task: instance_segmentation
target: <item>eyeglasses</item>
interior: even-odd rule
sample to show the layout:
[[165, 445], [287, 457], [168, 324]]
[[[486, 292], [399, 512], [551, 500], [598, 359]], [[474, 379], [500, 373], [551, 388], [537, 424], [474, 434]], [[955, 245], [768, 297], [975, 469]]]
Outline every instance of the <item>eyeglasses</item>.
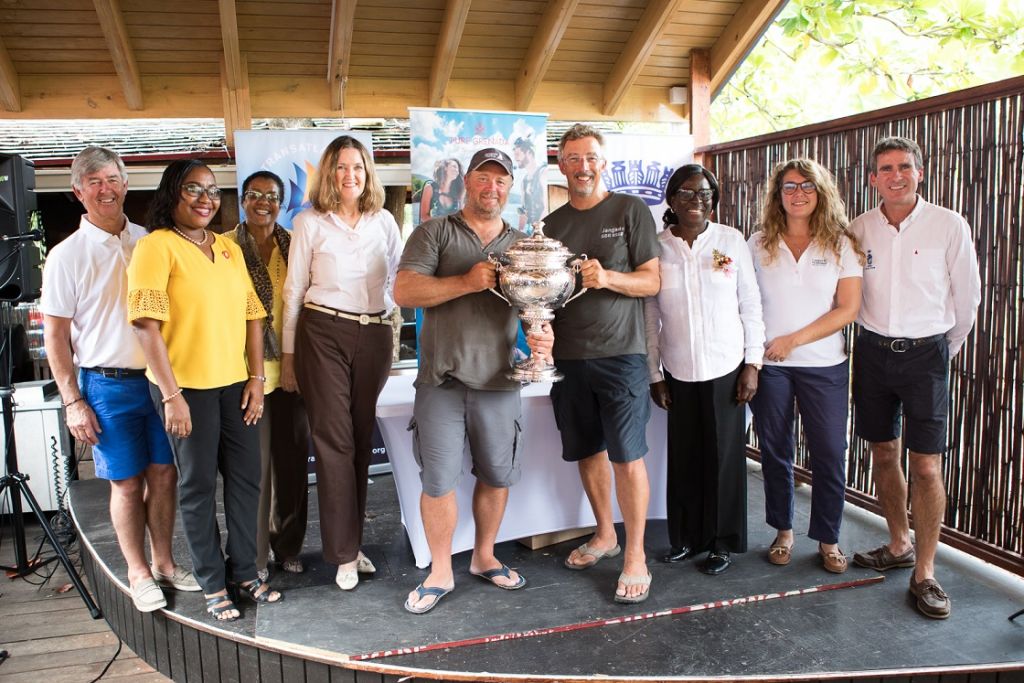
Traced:
[[689, 202], [697, 198], [704, 203], [708, 203], [713, 199], [714, 193], [712, 189], [703, 189], [695, 191], [690, 189], [680, 188], [673, 194], [676, 198], [684, 202]]
[[191, 197], [198, 198], [205, 194], [212, 202], [220, 199], [222, 193], [221, 189], [214, 185], [206, 187], [198, 183], [193, 182], [182, 185], [182, 191]]
[[246, 200], [256, 202], [265, 199], [267, 202], [276, 204], [280, 202], [281, 198], [279, 194], [275, 192], [264, 193], [253, 190], [248, 190], [244, 192], [243, 197]]
[[815, 183], [811, 181], [804, 181], [800, 183], [792, 182], [784, 182], [781, 187], [782, 193], [786, 195], [792, 195], [799, 189], [805, 194], [815, 193], [818, 190]]
[[563, 158], [563, 161], [567, 164], [573, 166], [579, 165], [581, 161], [586, 163], [588, 166], [595, 165], [601, 161], [602, 157], [596, 154], [588, 154], [584, 156], [573, 154]]

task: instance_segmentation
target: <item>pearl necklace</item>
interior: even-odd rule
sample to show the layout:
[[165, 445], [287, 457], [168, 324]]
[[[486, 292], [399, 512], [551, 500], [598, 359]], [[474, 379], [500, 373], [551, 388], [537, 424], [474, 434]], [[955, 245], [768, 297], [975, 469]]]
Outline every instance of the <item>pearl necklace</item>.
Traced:
[[207, 230], [203, 227], [203, 236], [202, 240], [196, 240], [190, 237], [175, 226], [171, 227], [176, 233], [187, 241], [199, 247], [204, 246], [208, 240], [209, 234]]

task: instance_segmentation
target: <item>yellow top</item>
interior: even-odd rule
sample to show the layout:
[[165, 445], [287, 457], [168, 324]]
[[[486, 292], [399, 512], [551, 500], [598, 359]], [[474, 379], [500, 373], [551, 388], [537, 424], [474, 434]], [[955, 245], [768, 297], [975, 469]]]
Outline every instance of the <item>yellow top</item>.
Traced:
[[[161, 333], [166, 345], [171, 366], [179, 386], [184, 388], [205, 389], [227, 386], [247, 379], [249, 374], [245, 356], [246, 321], [265, 317], [265, 312], [251, 284], [240, 248], [231, 240], [212, 232], [214, 261], [210, 261], [202, 251], [168, 229], [158, 229], [138, 242], [128, 268], [128, 315], [130, 322], [143, 317], [162, 321]], [[146, 373], [151, 381], [156, 382], [150, 367]]]
[[[282, 336], [283, 320], [283, 289], [287, 273], [287, 265], [278, 246], [275, 242], [269, 263], [267, 267], [273, 289], [272, 308], [272, 326], [279, 342], [279, 347]], [[280, 387], [281, 364], [280, 360], [264, 359], [264, 374], [267, 379], [265, 385], [265, 395]], [[237, 244], [233, 229], [223, 235]]]

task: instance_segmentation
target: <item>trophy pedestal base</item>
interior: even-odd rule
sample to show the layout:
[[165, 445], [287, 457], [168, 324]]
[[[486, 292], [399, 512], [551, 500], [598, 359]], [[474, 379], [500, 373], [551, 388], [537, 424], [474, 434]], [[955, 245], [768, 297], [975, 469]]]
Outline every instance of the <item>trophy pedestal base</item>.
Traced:
[[517, 364], [512, 372], [506, 376], [510, 379], [524, 384], [528, 383], [545, 382], [557, 382], [563, 379], [564, 375], [556, 369], [553, 365], [534, 367], [532, 363], [527, 361], [521, 364]]

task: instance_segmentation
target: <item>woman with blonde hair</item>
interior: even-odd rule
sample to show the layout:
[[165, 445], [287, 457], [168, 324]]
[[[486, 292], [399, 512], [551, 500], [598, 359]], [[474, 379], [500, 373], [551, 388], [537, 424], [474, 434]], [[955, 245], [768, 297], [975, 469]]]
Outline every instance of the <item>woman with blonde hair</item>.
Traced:
[[391, 214], [383, 209], [384, 191], [368, 150], [356, 139], [347, 135], [334, 139], [323, 152], [310, 194], [311, 207], [294, 218], [284, 295], [281, 384], [286, 391], [301, 390], [307, 409], [315, 457], [323, 555], [326, 562], [338, 565], [336, 584], [345, 591], [356, 587], [359, 574], [376, 571], [361, 549], [376, 402], [390, 369], [393, 340], [389, 315], [394, 306], [391, 292], [400, 254], [399, 229]]
[[842, 329], [855, 319], [860, 308], [863, 258], [855, 239], [847, 232], [848, 218], [831, 173], [812, 159], [793, 159], [776, 166], [769, 181], [762, 212], [761, 227], [748, 241], [761, 294], [767, 342], [758, 392], [751, 403], [762, 459], [767, 523], [778, 531], [767, 556], [772, 565], [788, 565], [794, 544], [793, 527], [794, 400], [799, 409], [814, 475], [809, 536], [818, 542], [818, 553], [827, 572], [843, 573], [848, 561], [838, 544], [845, 494], [845, 466], [847, 422], [849, 411], [849, 368]]

